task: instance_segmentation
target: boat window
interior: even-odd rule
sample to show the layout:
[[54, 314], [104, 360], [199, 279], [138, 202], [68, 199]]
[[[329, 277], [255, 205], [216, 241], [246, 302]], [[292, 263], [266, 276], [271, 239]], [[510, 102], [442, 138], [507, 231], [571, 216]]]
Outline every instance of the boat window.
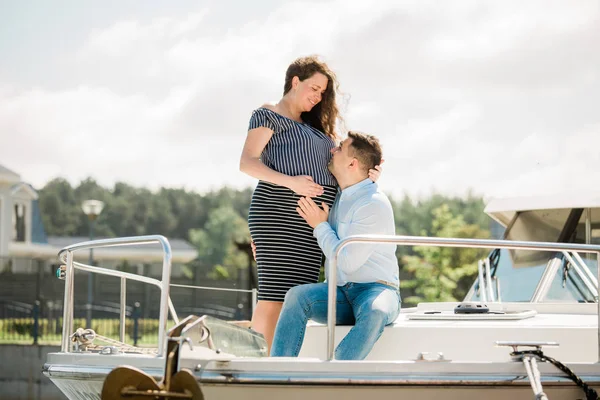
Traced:
[[574, 272], [571, 267], [565, 272], [565, 267], [566, 261], [564, 261], [561, 267], [557, 271], [556, 275], [546, 296], [542, 301], [547, 302], [595, 302], [594, 295], [586, 286], [580, 276]]
[[[591, 239], [590, 244], [600, 244], [600, 208], [593, 208], [589, 210], [590, 217]], [[578, 243], [586, 243], [586, 223], [588, 212], [588, 210], [584, 210], [578, 223], [576, 231], [573, 238], [573, 242]]]
[[[589, 208], [590, 224], [590, 244], [600, 245], [600, 208]], [[588, 212], [588, 210], [585, 210], [582, 215], [578, 223], [576, 232], [573, 238], [573, 242], [582, 244], [586, 243], [586, 223]], [[581, 257], [594, 276], [597, 277], [598, 267], [598, 262], [596, 254], [580, 254]]]
[[[513, 225], [506, 235], [507, 240], [546, 242], [558, 242], [568, 219], [572, 211], [571, 209], [560, 209], [556, 210], [539, 210], [520, 212]], [[549, 258], [548, 252], [542, 251], [514, 250], [510, 250], [509, 252], [513, 268], [531, 267], [535, 267], [541, 264], [545, 266]], [[570, 240], [562, 240], [567, 242]]]
[[[494, 277], [499, 280], [500, 292], [500, 297], [503, 302], [528, 302], [532, 297], [536, 287], [551, 256], [550, 253], [546, 253], [546, 257], [542, 259], [535, 265], [531, 265], [526, 268], [514, 268], [509, 251], [505, 249], [501, 249], [500, 255]], [[479, 296], [475, 293], [473, 300], [479, 300]]]
[[[585, 241], [585, 213], [583, 209], [560, 209], [556, 210], [543, 210], [527, 211], [519, 213], [514, 223], [504, 237], [508, 240], [554, 242], [574, 242]], [[492, 274], [500, 283], [500, 296], [502, 301], [509, 302], [526, 302], [531, 300], [536, 287], [549, 260], [556, 256], [556, 252], [516, 250], [501, 250], [496, 266], [492, 265]], [[570, 271], [566, 280], [563, 279], [564, 269], [560, 268], [544, 301], [574, 301], [581, 302], [594, 301], [589, 292], [585, 287], [574, 271]], [[593, 217], [592, 232], [597, 229], [596, 236], [592, 238], [596, 243], [600, 243], [600, 210], [596, 209], [591, 211]], [[582, 254], [582, 258], [596, 277], [597, 275], [597, 262], [595, 256], [587, 257]], [[479, 300], [479, 296], [474, 289], [471, 300]]]

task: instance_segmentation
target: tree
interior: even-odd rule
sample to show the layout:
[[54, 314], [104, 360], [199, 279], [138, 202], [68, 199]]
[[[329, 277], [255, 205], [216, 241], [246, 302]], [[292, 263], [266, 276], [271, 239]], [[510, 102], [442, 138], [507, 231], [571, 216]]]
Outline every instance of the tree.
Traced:
[[39, 202], [40, 210], [47, 235], [75, 235], [78, 230], [79, 224], [79, 214], [83, 213], [77, 206], [77, 202], [74, 191], [69, 182], [61, 178], [56, 178], [47, 183], [39, 193]]
[[[415, 304], [421, 301], [456, 301], [463, 298], [477, 272], [477, 261], [485, 256], [486, 251], [481, 249], [467, 249], [443, 247], [434, 247], [418, 246], [414, 248], [416, 255], [404, 255], [403, 260], [405, 270], [409, 272], [414, 279], [401, 281], [401, 287], [413, 290], [415, 294], [404, 299], [406, 303]], [[443, 204], [432, 211], [433, 219], [431, 227], [432, 236], [443, 237], [470, 238], [489, 238], [489, 232], [477, 225], [466, 223], [462, 215], [454, 215], [447, 204]]]
[[197, 267], [211, 268], [210, 277], [220, 279], [236, 278], [239, 269], [243, 269], [248, 265], [247, 256], [238, 250], [235, 243], [249, 241], [249, 233], [247, 222], [230, 206], [226, 205], [211, 210], [207, 223], [203, 229], [195, 229], [190, 231], [190, 240], [196, 247], [198, 251]]
[[172, 237], [188, 239], [190, 230], [203, 227], [207, 220], [210, 209], [206, 206], [206, 202], [204, 197], [197, 193], [187, 191], [183, 189], [162, 189], [161, 192], [167, 197], [176, 225], [172, 231]]
[[148, 220], [146, 226], [146, 234], [161, 234], [172, 238], [173, 229], [177, 226], [177, 222], [171, 208], [171, 205], [167, 194], [162, 190], [155, 194], [151, 198]]
[[[105, 201], [105, 208], [96, 221], [95, 236], [115, 237], [160, 234], [172, 239], [179, 238], [191, 241], [199, 250], [199, 259], [189, 264], [188, 274], [191, 278], [198, 269], [204, 269], [206, 274], [223, 278], [236, 276], [239, 268], [247, 268], [247, 256], [233, 247], [235, 242], [242, 243], [249, 241], [247, 218], [252, 192], [251, 188], [240, 190], [224, 187], [203, 194], [176, 188], [163, 188], [153, 191], [119, 182], [112, 188], [104, 188], [91, 178], [81, 181], [75, 189], [65, 179], [57, 178], [47, 183], [39, 192], [39, 204], [47, 234], [57, 236], [88, 236], [89, 223], [81, 208], [82, 201], [91, 198]], [[415, 199], [406, 195], [396, 201], [390, 196], [395, 216], [396, 234], [405, 235], [482, 237], [487, 234], [490, 218], [483, 213], [483, 199], [470, 193], [465, 197], [451, 197], [435, 193], [427, 197]], [[447, 274], [441, 273], [437, 289], [428, 284], [413, 281], [430, 279], [424, 271], [431, 263], [429, 259], [419, 268], [417, 260], [436, 257], [431, 248], [417, 253], [412, 247], [398, 246], [397, 255], [400, 262], [400, 278], [404, 286], [403, 294], [407, 299], [414, 295], [416, 299], [439, 299], [443, 294], [449, 298], [460, 298], [470, 283], [470, 275], [466, 272], [461, 279], [462, 269]], [[452, 265], [469, 266], [472, 261]]]

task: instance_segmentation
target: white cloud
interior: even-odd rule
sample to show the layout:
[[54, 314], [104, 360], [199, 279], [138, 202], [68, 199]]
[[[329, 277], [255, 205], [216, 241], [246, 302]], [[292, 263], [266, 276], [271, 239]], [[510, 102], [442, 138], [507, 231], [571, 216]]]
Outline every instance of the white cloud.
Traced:
[[600, 13], [596, 2], [495, 2], [379, 1], [374, 3], [340, 0], [321, 3], [289, 2], [265, 11], [260, 18], [233, 25], [208, 9], [191, 10], [184, 15], [145, 20], [117, 20], [105, 29], [90, 32], [86, 43], [62, 63], [72, 72], [71, 83], [62, 88], [31, 88], [24, 82], [0, 82], [0, 161], [37, 186], [60, 174], [74, 182], [91, 175], [107, 186], [120, 180], [137, 185], [180, 186], [202, 190], [226, 184], [243, 187], [255, 182], [238, 171], [238, 160], [251, 110], [266, 101], [277, 100], [281, 93], [285, 69], [293, 57], [320, 52], [338, 73], [343, 91], [352, 95], [345, 114], [348, 127], [374, 133], [381, 138], [387, 158], [381, 185], [392, 193], [428, 194], [432, 190], [461, 195], [469, 188], [487, 195], [512, 195], [559, 190], [560, 186], [585, 188], [599, 162], [600, 131], [600, 55], [596, 50], [600, 29]]

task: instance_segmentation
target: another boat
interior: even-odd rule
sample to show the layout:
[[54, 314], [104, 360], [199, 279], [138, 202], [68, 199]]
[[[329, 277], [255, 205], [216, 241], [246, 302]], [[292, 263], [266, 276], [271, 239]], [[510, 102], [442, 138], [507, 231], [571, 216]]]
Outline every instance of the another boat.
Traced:
[[[491, 249], [490, 256], [479, 262], [479, 275], [463, 303], [423, 303], [403, 310], [393, 325], [389, 325], [365, 361], [337, 361], [333, 359], [333, 348], [351, 327], [334, 325], [335, 290], [329, 300], [329, 322], [326, 326], [310, 322], [299, 358], [267, 358], [264, 340], [251, 330], [204, 316], [190, 316], [180, 321], [169, 299], [170, 247], [164, 236], [151, 236], [90, 241], [63, 248], [59, 256], [65, 264], [65, 298], [62, 352], [49, 354], [43, 371], [69, 399], [153, 398], [161, 398], [326, 399], [336, 395], [347, 400], [375, 396], [379, 399], [481, 399], [529, 399], [534, 398], [569, 399], [596, 398], [600, 385], [600, 342], [598, 295], [598, 260], [600, 256], [600, 197], [565, 201], [549, 197], [492, 201], [485, 211], [505, 228], [505, 240], [494, 240], [393, 236], [358, 236], [344, 239], [336, 251], [357, 242], [378, 242], [402, 245], [465, 247]], [[158, 349], [143, 349], [124, 343], [124, 328], [120, 341], [101, 346], [92, 344], [92, 336], [101, 334], [73, 327], [73, 274], [75, 269], [116, 276], [123, 282], [132, 279], [158, 286], [161, 291]], [[163, 274], [161, 281], [142, 276], [90, 266], [73, 261], [73, 253], [91, 248], [160, 242], [164, 251]], [[330, 268], [329, 283], [335, 282], [335, 268]], [[168, 315], [175, 321], [175, 326], [167, 330]]]

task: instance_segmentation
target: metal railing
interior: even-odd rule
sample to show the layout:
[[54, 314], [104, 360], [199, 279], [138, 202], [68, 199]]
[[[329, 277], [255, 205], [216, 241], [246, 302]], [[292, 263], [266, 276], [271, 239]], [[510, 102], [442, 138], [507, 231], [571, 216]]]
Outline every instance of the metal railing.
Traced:
[[[445, 247], [499, 249], [551, 251], [568, 251], [595, 254], [600, 265], [600, 245], [589, 245], [562, 243], [514, 241], [502, 240], [476, 239], [447, 238], [431, 237], [405, 236], [381, 235], [358, 235], [346, 238], [340, 241], [334, 251], [334, 257], [327, 274], [328, 286], [328, 310], [327, 333], [327, 361], [334, 360], [336, 305], [337, 279], [337, 264], [340, 253], [346, 246], [352, 243], [382, 243], [410, 246]], [[598, 362], [600, 362], [600, 302], [598, 308]], [[600, 281], [600, 266], [598, 272], [598, 281]]]
[[177, 284], [172, 284], [169, 286], [174, 287], [205, 290], [220, 291], [236, 292], [245, 293], [251, 293], [252, 298], [251, 302], [252, 302], [251, 306], [252, 314], [253, 316], [257, 301], [258, 292], [256, 288], [250, 289], [245, 289], [223, 288], [219, 288], [204, 286], [189, 285]]
[[[170, 284], [171, 266], [171, 250], [168, 240], [164, 237], [159, 235], [147, 236], [95, 240], [80, 243], [63, 248], [59, 253], [59, 259], [66, 264], [62, 338], [61, 343], [61, 351], [66, 352], [71, 350], [70, 335], [73, 331], [74, 291], [74, 269], [105, 275], [120, 277], [119, 328], [119, 335], [121, 343], [125, 341], [126, 297], [126, 280], [129, 279], [153, 285], [160, 289], [161, 297], [159, 310], [158, 357], [166, 353], [166, 331], [167, 317], [170, 313], [176, 325], [180, 322], [169, 294], [169, 287], [174, 287], [248, 293], [252, 293], [252, 310], [253, 312], [257, 301], [257, 290], [218, 288], [189, 285]], [[77, 251], [96, 248], [146, 244], [157, 244], [161, 244], [164, 254], [163, 258], [162, 279], [160, 280], [140, 275], [97, 267], [73, 261], [73, 253]]]
[[[166, 342], [167, 319], [169, 310], [176, 324], [179, 320], [169, 297], [169, 288], [171, 272], [172, 254], [170, 244], [164, 236], [157, 235], [95, 240], [80, 243], [65, 247], [59, 253], [59, 259], [66, 264], [62, 338], [61, 345], [61, 352], [67, 352], [71, 351], [70, 335], [73, 330], [74, 269], [78, 269], [94, 273], [121, 277], [120, 308], [120, 336], [123, 342], [125, 325], [125, 307], [126, 279], [136, 280], [157, 286], [160, 290], [159, 322], [158, 341], [158, 357], [163, 356], [166, 352], [167, 340]], [[156, 244], [161, 244], [163, 255], [162, 280], [158, 280], [139, 275], [96, 267], [74, 261], [74, 253], [78, 251], [99, 248], [135, 245]]]

